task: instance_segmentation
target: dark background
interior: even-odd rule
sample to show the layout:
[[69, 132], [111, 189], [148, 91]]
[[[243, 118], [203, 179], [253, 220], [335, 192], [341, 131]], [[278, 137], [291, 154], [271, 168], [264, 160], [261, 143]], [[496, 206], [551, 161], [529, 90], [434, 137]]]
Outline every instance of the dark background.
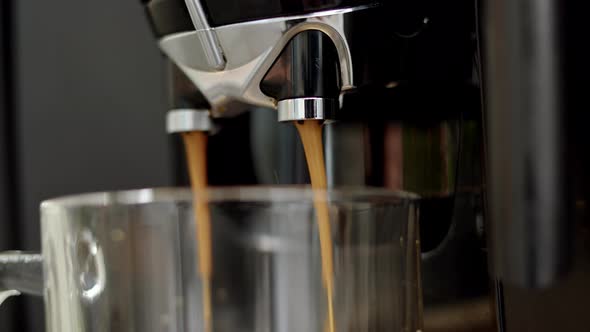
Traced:
[[[165, 83], [166, 68], [139, 1], [106, 0], [97, 2], [81, 0], [31, 1], [1, 0], [0, 8], [0, 250], [21, 249], [35, 251], [40, 249], [38, 206], [42, 200], [52, 197], [83, 192], [173, 185], [175, 176], [171, 140], [165, 132], [164, 117], [167, 108]], [[42, 300], [29, 297], [9, 299], [0, 309], [0, 331], [45, 331]]]

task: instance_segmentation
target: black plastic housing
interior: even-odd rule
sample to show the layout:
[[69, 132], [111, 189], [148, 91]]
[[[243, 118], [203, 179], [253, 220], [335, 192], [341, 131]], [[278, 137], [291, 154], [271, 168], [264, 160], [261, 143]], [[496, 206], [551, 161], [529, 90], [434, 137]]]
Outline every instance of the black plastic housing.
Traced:
[[[209, 25], [215, 27], [237, 23], [283, 16], [290, 16], [332, 9], [352, 7], [363, 5], [380, 3], [375, 0], [200, 0], [206, 13]], [[193, 30], [194, 28], [184, 0], [140, 0], [146, 8], [155, 32], [158, 37], [173, 33]]]
[[317, 11], [371, 4], [381, 2], [374, 0], [227, 0], [223, 1], [219, 0], [202, 0], [202, 3], [208, 13], [211, 26], [219, 26], [236, 23], [260, 19], [284, 16], [290, 16], [309, 13]]
[[141, 0], [145, 4], [145, 8], [156, 37], [162, 37], [174, 33], [194, 30], [194, 26], [192, 22], [184, 0]]

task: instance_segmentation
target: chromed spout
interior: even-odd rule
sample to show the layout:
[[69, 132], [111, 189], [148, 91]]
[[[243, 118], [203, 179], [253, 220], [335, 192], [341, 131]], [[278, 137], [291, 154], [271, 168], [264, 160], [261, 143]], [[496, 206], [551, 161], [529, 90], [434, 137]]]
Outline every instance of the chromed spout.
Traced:
[[195, 131], [203, 131], [207, 132], [212, 131], [213, 127], [209, 111], [208, 110], [194, 109], [176, 109], [168, 112], [166, 120], [166, 124], [167, 132], [171, 134]]
[[329, 98], [296, 98], [292, 99], [281, 100], [278, 104], [278, 119], [280, 122], [309, 120], [329, 120], [333, 119], [339, 106], [338, 100]]

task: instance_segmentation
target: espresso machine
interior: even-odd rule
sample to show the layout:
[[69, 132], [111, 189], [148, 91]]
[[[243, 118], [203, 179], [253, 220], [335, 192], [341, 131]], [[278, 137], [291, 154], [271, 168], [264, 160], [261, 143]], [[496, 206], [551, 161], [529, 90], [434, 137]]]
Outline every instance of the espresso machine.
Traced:
[[[464, 0], [447, 3], [436, 1], [322, 0], [142, 0], [160, 48], [169, 61], [170, 107], [167, 114], [167, 131], [173, 133], [200, 131], [209, 132], [209, 183], [213, 185], [265, 184], [300, 184], [309, 182], [303, 151], [292, 123], [303, 121], [323, 121], [327, 179], [329, 187], [378, 187], [419, 194], [421, 299], [423, 331], [529, 331], [582, 330], [588, 325], [584, 314], [590, 258], [588, 225], [584, 212], [588, 194], [584, 169], [588, 168], [584, 114], [579, 106], [584, 102], [585, 53], [576, 47], [583, 34], [575, 22], [583, 21], [584, 5], [553, 0], [488, 1]], [[101, 260], [92, 237], [81, 237], [83, 252]], [[37, 255], [25, 262], [37, 276], [44, 261]], [[90, 276], [79, 280], [91, 291], [102, 285]], [[6, 279], [17, 284], [29, 280], [21, 274]], [[145, 276], [157, 276], [167, 269], [157, 266]], [[108, 231], [109, 240], [122, 241], [121, 233]], [[37, 285], [24, 292], [39, 295], [44, 291]], [[3, 263], [24, 263], [8, 255]], [[177, 258], [174, 253], [152, 250], [163, 256]], [[166, 228], [165, 215], [154, 218]], [[144, 202], [146, 192], [139, 192], [137, 202]], [[66, 233], [53, 226], [56, 238]], [[124, 299], [133, 297], [120, 292], [112, 293]], [[63, 261], [69, 267], [66, 255], [54, 255]], [[65, 306], [64, 316], [76, 316]], [[130, 200], [127, 194], [115, 199]]]
[[[495, 281], [488, 274], [483, 192], [483, 120], [481, 90], [482, 72], [477, 23], [477, 5], [473, 0], [442, 4], [434, 1], [402, 2], [370, 1], [229, 1], [168, 0], [144, 3], [160, 48], [170, 61], [171, 108], [167, 116], [167, 130], [172, 133], [198, 130], [211, 132], [209, 159], [211, 184], [234, 184], [238, 183], [275, 184], [309, 183], [304, 159], [292, 122], [312, 120], [324, 121], [326, 168], [329, 186], [370, 186], [415, 192], [422, 197], [420, 212], [422, 259], [423, 298], [426, 331], [493, 331], [496, 327]], [[238, 170], [227, 162], [217, 151], [250, 151], [250, 157], [243, 156]], [[229, 181], [220, 174], [242, 172], [242, 176]]]
[[425, 331], [490, 331], [539, 330], [544, 324], [531, 323], [527, 311], [547, 312], [539, 302], [557, 298], [568, 289], [580, 289], [571, 278], [574, 236], [572, 230], [583, 220], [584, 190], [582, 171], [587, 159], [582, 152], [584, 139], [581, 113], [570, 111], [580, 98], [576, 81], [582, 79], [580, 58], [572, 42], [579, 33], [564, 17], [576, 17], [582, 6], [554, 1], [401, 1], [351, 0], [287, 1], [153, 0], [144, 2], [161, 50], [171, 61], [172, 108], [168, 115], [168, 131], [208, 130], [214, 139], [240, 127], [242, 136], [219, 140], [245, 146], [250, 153], [244, 163], [246, 182], [261, 184], [307, 182], [304, 157], [289, 121], [325, 120], [325, 151], [329, 186], [375, 186], [415, 192], [422, 196], [420, 220], [421, 230], [424, 319]]

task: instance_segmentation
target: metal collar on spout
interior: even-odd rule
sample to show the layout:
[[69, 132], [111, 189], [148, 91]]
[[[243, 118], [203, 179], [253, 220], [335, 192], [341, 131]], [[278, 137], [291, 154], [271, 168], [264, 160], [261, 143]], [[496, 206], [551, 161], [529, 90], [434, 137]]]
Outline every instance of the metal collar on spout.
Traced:
[[339, 102], [337, 99], [327, 98], [320, 98], [314, 97], [312, 98], [298, 98], [282, 100], [278, 102], [278, 120], [281, 122], [307, 120], [333, 120], [339, 107]]
[[168, 112], [166, 121], [167, 131], [169, 134], [196, 131], [211, 131], [213, 127], [209, 111], [208, 110], [192, 109], [176, 109]]

